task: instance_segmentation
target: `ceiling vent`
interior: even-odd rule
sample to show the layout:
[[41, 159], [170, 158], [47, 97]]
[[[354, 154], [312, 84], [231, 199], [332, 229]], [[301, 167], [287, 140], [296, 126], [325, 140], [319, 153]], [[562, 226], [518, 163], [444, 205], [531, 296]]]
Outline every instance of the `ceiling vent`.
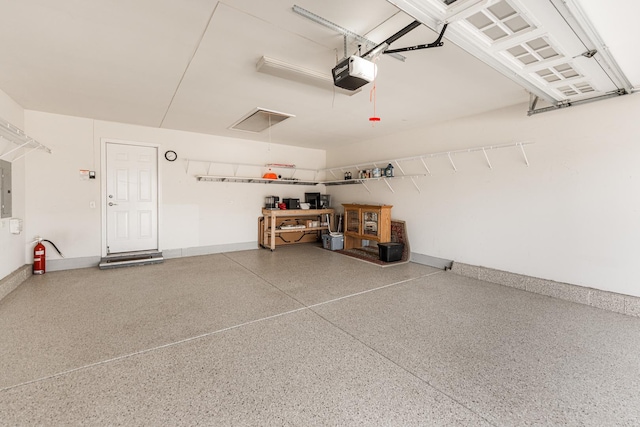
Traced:
[[244, 116], [230, 127], [229, 129], [255, 133], [261, 132], [291, 117], [296, 117], [294, 115], [257, 107], [253, 110]]

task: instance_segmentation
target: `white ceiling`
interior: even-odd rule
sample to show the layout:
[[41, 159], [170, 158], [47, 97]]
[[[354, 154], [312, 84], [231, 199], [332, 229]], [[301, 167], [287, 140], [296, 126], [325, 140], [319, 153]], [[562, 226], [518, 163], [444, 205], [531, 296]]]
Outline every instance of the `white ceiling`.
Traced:
[[[343, 52], [343, 36], [292, 12], [295, 4], [356, 33], [380, 42], [414, 20], [386, 0], [222, 0], [133, 0], [126, 2], [111, 0], [0, 0], [0, 39], [4, 41], [0, 63], [0, 88], [26, 109], [149, 126], [183, 130], [317, 148], [337, 147], [370, 138], [391, 135], [410, 128], [527, 102], [527, 91], [445, 39], [441, 48], [407, 52], [405, 63], [384, 55], [378, 61], [376, 114], [382, 120], [373, 127], [368, 118], [374, 115], [370, 95], [371, 84], [364, 86], [361, 92], [351, 96], [257, 72], [256, 64], [263, 55], [328, 74]], [[633, 44], [638, 42], [638, 26], [631, 23], [639, 8], [632, 0], [618, 1], [616, 9], [596, 0], [580, 0], [623, 69], [639, 70]], [[257, 106], [297, 116], [259, 134], [242, 133], [227, 128]], [[432, 42], [438, 35], [423, 25], [393, 44], [392, 48]], [[631, 83], [640, 84], [640, 75], [627, 72]], [[356, 53], [356, 43], [349, 43], [349, 53]], [[630, 6], [624, 14], [618, 3]]]

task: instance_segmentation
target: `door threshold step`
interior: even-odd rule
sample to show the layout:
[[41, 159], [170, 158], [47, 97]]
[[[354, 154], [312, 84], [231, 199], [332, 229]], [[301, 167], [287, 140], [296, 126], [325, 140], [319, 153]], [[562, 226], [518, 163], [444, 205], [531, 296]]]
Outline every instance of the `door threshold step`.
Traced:
[[141, 251], [135, 252], [112, 254], [102, 258], [99, 264], [100, 269], [120, 268], [123, 267], [144, 265], [157, 264], [162, 263], [164, 259], [161, 252], [157, 251]]

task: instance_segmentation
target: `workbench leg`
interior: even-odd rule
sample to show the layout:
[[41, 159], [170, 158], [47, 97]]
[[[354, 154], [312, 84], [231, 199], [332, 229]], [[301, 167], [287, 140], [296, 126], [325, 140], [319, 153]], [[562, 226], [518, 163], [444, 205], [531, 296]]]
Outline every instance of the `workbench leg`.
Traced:
[[275, 238], [276, 216], [272, 214], [270, 217], [271, 230], [270, 243], [270, 247], [271, 251], [275, 251]]
[[269, 245], [268, 228], [268, 224], [265, 223], [268, 221], [263, 221], [262, 247], [265, 248]]

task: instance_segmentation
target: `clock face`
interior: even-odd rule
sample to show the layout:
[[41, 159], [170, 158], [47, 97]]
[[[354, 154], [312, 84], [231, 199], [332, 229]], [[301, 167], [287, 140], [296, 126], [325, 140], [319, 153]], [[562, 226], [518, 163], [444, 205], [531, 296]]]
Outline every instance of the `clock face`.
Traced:
[[170, 150], [165, 152], [165, 156], [166, 160], [171, 161], [175, 161], [177, 158], [177, 153], [174, 151]]

